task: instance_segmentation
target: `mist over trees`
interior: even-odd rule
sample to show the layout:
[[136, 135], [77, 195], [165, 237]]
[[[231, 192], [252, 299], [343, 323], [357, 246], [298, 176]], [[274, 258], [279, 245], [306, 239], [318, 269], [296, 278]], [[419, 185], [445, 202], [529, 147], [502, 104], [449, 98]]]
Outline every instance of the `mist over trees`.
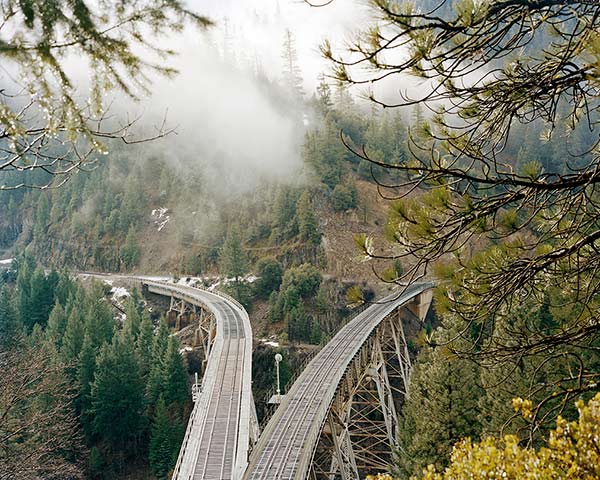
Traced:
[[[0, 120], [0, 171], [2, 178], [0, 189], [56, 186], [65, 182], [70, 175], [82, 168], [88, 168], [106, 153], [105, 139], [117, 138], [129, 143], [143, 140], [133, 136], [131, 128], [136, 122], [133, 118], [120, 123], [108, 120], [106, 94], [116, 90], [132, 98], [148, 90], [152, 75], [173, 75], [176, 71], [163, 61], [174, 54], [169, 48], [159, 46], [140, 32], [147, 29], [159, 36], [181, 31], [187, 22], [202, 26], [210, 24], [208, 19], [190, 10], [181, 2], [173, 0], [147, 3], [143, 8], [134, 2], [122, 2], [117, 5], [111, 2], [53, 2], [37, 1], [21, 2], [7, 0], [2, 3], [2, 37], [0, 55], [8, 68], [2, 79], [0, 94], [2, 105]], [[73, 64], [75, 58], [84, 63], [89, 74], [89, 94], [81, 101], [82, 90], [77, 70]], [[168, 132], [163, 127], [153, 137], [161, 137]], [[40, 172], [40, 175], [17, 175], [21, 172]]]
[[[188, 277], [233, 295], [249, 311], [256, 338], [254, 396], [260, 402], [274, 384], [272, 353], [282, 352], [284, 385], [303, 361], [325, 344], [357, 310], [393, 286], [433, 278], [437, 283], [433, 314], [408, 341], [413, 368], [408, 396], [401, 401], [399, 434], [391, 472], [398, 478], [477, 478], [491, 461], [517, 479], [527, 472], [558, 479], [577, 462], [575, 478], [597, 475], [598, 385], [600, 361], [598, 294], [598, 72], [600, 8], [594, 2], [429, 0], [425, 2], [376, 1], [349, 51], [332, 41], [321, 46], [334, 71], [308, 79], [313, 68], [302, 54], [302, 29], [273, 14], [254, 13], [251, 32], [278, 28], [283, 33], [268, 46], [279, 63], [266, 66], [260, 52], [240, 51], [245, 35], [234, 21], [218, 19], [218, 29], [198, 38], [182, 29], [186, 18], [203, 27], [210, 22], [176, 2], [150, 2], [143, 14], [127, 1], [123, 12], [110, 2], [54, 2], [43, 11], [46, 2], [3, 2], [6, 24], [0, 27], [0, 55], [15, 69], [31, 66], [16, 83], [3, 78], [0, 88], [0, 257], [16, 257], [0, 274], [0, 364], [0, 455], [0, 477], [27, 478], [67, 474], [72, 478], [126, 478], [131, 473], [165, 479], [175, 464], [190, 407], [188, 367], [164, 318], [147, 308], [136, 290], [116, 314], [102, 285], [84, 287], [61, 268]], [[169, 101], [183, 122], [165, 143], [129, 144], [137, 115], [122, 123], [110, 119], [106, 93], [120, 91], [124, 98], [143, 97], [154, 84], [158, 93], [145, 99], [158, 111]], [[187, 34], [180, 61], [166, 49], [141, 56], [134, 52], [149, 44], [146, 27], [162, 35]], [[73, 55], [90, 60], [90, 96], [79, 94], [87, 85], [73, 71]], [[159, 126], [155, 133], [137, 139], [164, 137], [170, 126]], [[110, 33], [118, 20], [124, 21], [120, 35]], [[96, 14], [102, 4], [108, 9], [106, 18]], [[11, 39], [10, 28], [26, 40]], [[23, 471], [23, 455], [33, 459]], [[581, 453], [587, 462], [571, 461]]]

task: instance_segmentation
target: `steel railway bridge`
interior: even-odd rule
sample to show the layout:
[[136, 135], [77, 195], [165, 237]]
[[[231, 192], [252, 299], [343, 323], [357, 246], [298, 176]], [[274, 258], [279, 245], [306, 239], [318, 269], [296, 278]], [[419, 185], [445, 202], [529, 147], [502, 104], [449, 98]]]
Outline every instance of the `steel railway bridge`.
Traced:
[[433, 283], [410, 284], [401, 294], [395, 293], [370, 306], [344, 326], [338, 333], [311, 361], [287, 393], [260, 436], [251, 386], [252, 333], [247, 313], [239, 303], [227, 295], [146, 277], [123, 277], [140, 282], [149, 292], [171, 298], [169, 316], [179, 327], [187, 323], [195, 328], [195, 344], [202, 347], [204, 358], [204, 373], [201, 385], [194, 393], [195, 401], [172, 480], [195, 480], [340, 479], [345, 480], [362, 478], [367, 474], [385, 470], [396, 442], [398, 426], [397, 414], [407, 393], [411, 361], [405, 331], [415, 332], [423, 321], [431, 303]]
[[194, 393], [195, 400], [173, 476], [173, 480], [224, 479], [240, 479], [247, 464], [249, 446], [258, 438], [258, 425], [251, 387], [252, 331], [247, 313], [239, 303], [229, 296], [192, 287], [173, 284], [141, 277], [142, 287], [152, 293], [171, 298], [170, 316], [176, 316], [176, 322], [197, 325], [195, 343], [201, 346], [204, 354], [204, 374], [201, 384]]
[[339, 332], [315, 357], [298, 378], [265, 428], [252, 452], [243, 480], [290, 479], [358, 479], [369, 473], [386, 470], [390, 457], [391, 449], [396, 443], [398, 424], [397, 412], [407, 391], [411, 363], [405, 333], [406, 326], [424, 319], [432, 299], [431, 283], [409, 285], [402, 294], [393, 294], [366, 309], [342, 328]]

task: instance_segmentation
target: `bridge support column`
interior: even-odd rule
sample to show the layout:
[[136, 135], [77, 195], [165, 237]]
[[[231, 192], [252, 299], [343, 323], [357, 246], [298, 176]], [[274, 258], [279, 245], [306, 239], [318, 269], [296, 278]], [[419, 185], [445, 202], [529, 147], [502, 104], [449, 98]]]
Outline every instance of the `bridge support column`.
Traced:
[[[359, 476], [356, 461], [348, 427], [347, 421], [343, 421], [343, 425], [335, 424], [330, 416], [328, 422], [331, 430], [335, 452], [332, 461], [330, 478], [335, 479], [335, 472], [340, 472], [342, 480], [358, 480]], [[342, 431], [338, 434], [338, 430]]]
[[378, 335], [374, 342], [373, 349], [373, 353], [372, 366], [369, 373], [375, 383], [379, 399], [380, 408], [384, 418], [389, 444], [395, 446], [397, 445], [398, 419], [391, 387], [386, 368], [386, 363], [382, 349], [381, 340]]
[[198, 320], [198, 326], [195, 333], [195, 342], [197, 346], [202, 348], [204, 355], [204, 359], [203, 363], [207, 362], [210, 355], [211, 349], [216, 333], [216, 326], [215, 319], [213, 314], [202, 309], [200, 309]]

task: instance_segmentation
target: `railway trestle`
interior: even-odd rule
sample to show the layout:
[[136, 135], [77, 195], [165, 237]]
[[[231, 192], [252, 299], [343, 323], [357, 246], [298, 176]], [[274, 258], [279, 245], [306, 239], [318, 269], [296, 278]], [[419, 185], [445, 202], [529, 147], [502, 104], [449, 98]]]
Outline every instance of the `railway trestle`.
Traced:
[[406, 328], [413, 330], [418, 327], [426, 311], [423, 307], [415, 312], [414, 305], [410, 304], [401, 307], [387, 316], [372, 333], [349, 365], [334, 397], [316, 447], [309, 475], [310, 479], [340, 479], [345, 480], [363, 478], [368, 474], [384, 471], [391, 462], [391, 452], [396, 445], [399, 426], [398, 415], [409, 387], [409, 375], [411, 367], [411, 355], [405, 333]]
[[431, 303], [433, 283], [414, 283], [402, 291], [394, 293], [367, 308], [346, 324], [314, 358], [299, 376], [266, 426], [251, 455], [244, 479], [249, 480], [359, 479], [370, 473], [386, 471], [399, 429], [398, 414], [408, 391], [411, 356], [407, 336], [418, 331]]

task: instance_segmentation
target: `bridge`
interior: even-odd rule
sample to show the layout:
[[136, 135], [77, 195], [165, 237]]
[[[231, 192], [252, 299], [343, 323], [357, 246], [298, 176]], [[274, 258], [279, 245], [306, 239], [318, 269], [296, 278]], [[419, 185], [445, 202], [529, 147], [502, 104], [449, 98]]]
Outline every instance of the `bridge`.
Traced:
[[142, 277], [137, 277], [142, 283], [143, 288], [154, 294], [170, 297], [171, 303], [169, 315], [176, 316], [176, 322], [197, 325], [194, 342], [202, 346], [205, 367], [201, 385], [194, 394], [195, 400], [172, 479], [176, 480], [217, 479], [240, 479], [246, 466], [250, 445], [258, 436], [258, 425], [251, 386], [252, 332], [248, 316], [244, 308], [232, 298], [224, 294], [211, 292], [198, 288], [174, 284]]
[[411, 325], [418, 325], [425, 317], [432, 298], [431, 283], [409, 285], [401, 294], [396, 293], [369, 307], [342, 328], [338, 333], [313, 359], [295, 382], [265, 428], [253, 450], [243, 480], [298, 479], [358, 479], [369, 473], [385, 471], [390, 462], [391, 448], [395, 446], [398, 430], [397, 412], [408, 390], [409, 374], [411, 363], [405, 329]]
[[201, 385], [194, 393], [195, 400], [172, 480], [215, 480], [328, 479], [357, 480], [370, 473], [385, 471], [391, 460], [391, 452], [396, 443], [399, 426], [397, 414], [408, 391], [411, 357], [407, 336], [418, 332], [431, 303], [433, 283], [414, 284], [371, 305], [344, 326], [338, 333], [312, 360], [291, 387], [260, 436], [251, 388], [252, 334], [248, 314], [237, 301], [225, 294], [146, 277], [121, 277], [140, 282], [149, 292], [170, 298], [169, 318], [173, 324], [195, 328], [194, 344], [202, 348], [204, 356], [204, 373]]

